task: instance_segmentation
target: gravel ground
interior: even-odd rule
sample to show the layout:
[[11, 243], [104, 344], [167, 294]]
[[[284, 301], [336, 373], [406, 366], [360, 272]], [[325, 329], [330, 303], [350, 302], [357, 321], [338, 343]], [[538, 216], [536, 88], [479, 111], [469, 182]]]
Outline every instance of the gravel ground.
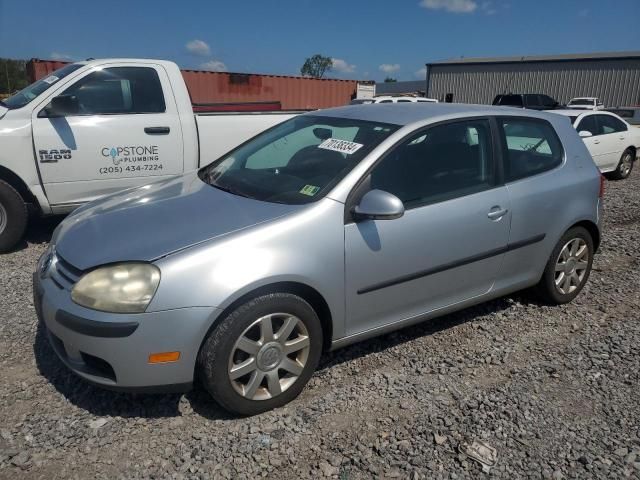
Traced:
[[[606, 205], [607, 219], [603, 244], [587, 287], [571, 305], [550, 308], [534, 303], [525, 295], [517, 294], [326, 355], [319, 369], [301, 396], [287, 407], [252, 418], [233, 418], [219, 409], [200, 388], [186, 395], [140, 396], [111, 393], [90, 386], [69, 373], [55, 357], [38, 328], [31, 297], [31, 271], [58, 220], [50, 219], [32, 228], [20, 250], [0, 257], [0, 478], [25, 478], [301, 478], [336, 477], [342, 479], [373, 478], [640, 478], [640, 321], [640, 170], [625, 181], [607, 183]], [[480, 440], [497, 449], [497, 464], [483, 474], [482, 465], [459, 452], [460, 443]]]

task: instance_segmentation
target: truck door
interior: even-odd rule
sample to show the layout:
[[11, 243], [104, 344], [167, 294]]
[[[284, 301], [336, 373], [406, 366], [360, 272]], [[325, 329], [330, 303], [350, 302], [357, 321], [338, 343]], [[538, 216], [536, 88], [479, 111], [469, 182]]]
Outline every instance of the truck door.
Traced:
[[[50, 102], [34, 109], [32, 120], [35, 153], [45, 190], [51, 205], [62, 210], [122, 189], [145, 184], [161, 178], [178, 174], [183, 171], [183, 140], [179, 115], [167, 73], [161, 65], [119, 63], [95, 68], [63, 90], [56, 93], [59, 101], [56, 106]], [[62, 113], [58, 106], [65, 105]]]

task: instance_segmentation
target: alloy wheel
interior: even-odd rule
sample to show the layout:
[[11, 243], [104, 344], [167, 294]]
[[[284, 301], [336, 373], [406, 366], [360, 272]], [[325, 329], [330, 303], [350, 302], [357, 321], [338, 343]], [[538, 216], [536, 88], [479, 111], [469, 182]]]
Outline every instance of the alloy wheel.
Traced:
[[620, 170], [621, 175], [625, 177], [629, 174], [632, 168], [633, 162], [632, 155], [628, 152], [623, 155], [623, 156], [621, 161]]
[[566, 243], [560, 252], [556, 262], [555, 271], [555, 285], [559, 292], [564, 295], [569, 294], [579, 288], [584, 280], [589, 264], [589, 248], [586, 242], [581, 238], [574, 238]]
[[0, 202], [0, 233], [1, 235], [4, 231], [7, 225], [7, 213], [5, 207]]
[[293, 385], [304, 370], [310, 351], [310, 338], [306, 327], [300, 318], [287, 313], [274, 313], [262, 317], [254, 321], [237, 339], [231, 351], [228, 364], [228, 377], [235, 391], [249, 400], [266, 400], [279, 395]]

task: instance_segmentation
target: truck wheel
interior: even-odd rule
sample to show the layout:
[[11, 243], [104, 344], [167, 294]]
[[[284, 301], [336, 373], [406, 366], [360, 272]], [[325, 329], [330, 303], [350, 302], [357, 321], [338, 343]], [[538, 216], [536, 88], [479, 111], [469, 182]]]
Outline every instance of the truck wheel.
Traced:
[[626, 149], [623, 153], [616, 169], [609, 174], [610, 179], [619, 180], [626, 179], [630, 174], [633, 168], [635, 158], [634, 157], [634, 153], [632, 149]]
[[0, 179], [0, 253], [5, 253], [15, 246], [21, 239], [26, 229], [28, 217], [28, 213], [27, 208], [20, 194], [10, 185]]
[[221, 320], [206, 339], [199, 354], [199, 365], [202, 382], [214, 399], [226, 410], [242, 415], [254, 415], [286, 404], [298, 396], [318, 365], [322, 348], [322, 330], [319, 319], [312, 307], [300, 297], [286, 293], [276, 293], [259, 297], [245, 303]]
[[588, 231], [582, 227], [573, 227], [564, 234], [555, 247], [547, 263], [541, 279], [535, 289], [538, 296], [543, 302], [553, 305], [565, 304], [573, 300], [580, 292], [588, 280], [592, 267], [594, 247], [593, 240]]

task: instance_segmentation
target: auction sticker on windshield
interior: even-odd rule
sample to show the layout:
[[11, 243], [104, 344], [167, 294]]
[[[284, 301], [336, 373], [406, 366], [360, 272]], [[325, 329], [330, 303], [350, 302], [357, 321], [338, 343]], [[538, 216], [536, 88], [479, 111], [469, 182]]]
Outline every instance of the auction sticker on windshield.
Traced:
[[305, 185], [300, 191], [300, 193], [309, 196], [314, 196], [320, 189], [319, 187], [311, 185]]
[[342, 153], [349, 154], [353, 154], [364, 145], [357, 143], [344, 140], [329, 138], [318, 145], [318, 148], [335, 151]]
[[52, 84], [58, 81], [60, 79], [56, 76], [52, 75], [43, 79], [42, 81], [48, 84]]

